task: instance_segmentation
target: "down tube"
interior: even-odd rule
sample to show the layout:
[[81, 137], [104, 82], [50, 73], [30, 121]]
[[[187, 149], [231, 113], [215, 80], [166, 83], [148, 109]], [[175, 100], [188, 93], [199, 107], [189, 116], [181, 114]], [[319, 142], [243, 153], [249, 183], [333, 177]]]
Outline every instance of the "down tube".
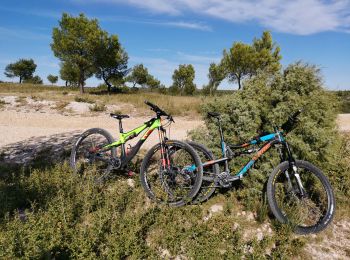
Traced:
[[236, 176], [241, 177], [251, 168], [261, 155], [263, 155], [266, 151], [270, 149], [274, 142], [269, 142], [260, 149], [257, 153], [239, 172]]

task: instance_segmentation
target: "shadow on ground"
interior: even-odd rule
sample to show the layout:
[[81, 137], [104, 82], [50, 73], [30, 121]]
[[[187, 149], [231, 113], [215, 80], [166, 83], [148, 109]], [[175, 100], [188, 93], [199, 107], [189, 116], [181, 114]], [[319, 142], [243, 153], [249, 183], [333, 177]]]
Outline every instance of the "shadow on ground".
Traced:
[[49, 136], [35, 137], [19, 142], [7, 145], [0, 148], [0, 165], [4, 166], [5, 165], [20, 166], [18, 167], [29, 166], [35, 168], [43, 168], [65, 160], [69, 158], [70, 153], [73, 143], [82, 132], [76, 131], [68, 132]]
[[62, 163], [68, 160], [73, 143], [80, 134], [79, 130], [55, 135], [39, 137], [35, 137], [19, 142], [0, 147], [0, 223], [4, 216], [9, 212], [11, 216], [15, 211], [19, 211], [19, 216], [24, 219], [25, 217], [24, 211], [31, 208], [31, 204], [34, 200], [37, 206], [44, 206], [55, 194], [55, 187], [48, 183], [41, 183], [38, 187], [32, 185], [26, 180], [32, 170], [39, 169], [45, 169], [53, 167], [56, 163]]

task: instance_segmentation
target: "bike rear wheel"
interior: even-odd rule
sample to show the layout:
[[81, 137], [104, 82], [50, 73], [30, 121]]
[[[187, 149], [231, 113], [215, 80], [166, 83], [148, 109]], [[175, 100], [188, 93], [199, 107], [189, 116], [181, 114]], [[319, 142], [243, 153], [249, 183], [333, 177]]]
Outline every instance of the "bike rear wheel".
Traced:
[[[202, 184], [198, 193], [192, 203], [195, 204], [201, 203], [206, 201], [212, 196], [216, 189], [216, 185], [214, 181], [215, 176], [216, 176], [220, 173], [220, 169], [218, 164], [211, 164], [213, 165], [203, 166], [203, 177]], [[205, 146], [196, 142], [190, 141], [186, 142], [193, 147], [198, 154], [203, 164], [204, 163], [212, 160], [216, 160], [212, 152]], [[212, 178], [214, 180], [208, 180]]]
[[[203, 170], [201, 161], [198, 155], [192, 147], [183, 142], [172, 140], [167, 140], [162, 148], [160, 143], [156, 145], [149, 150], [142, 162], [140, 173], [141, 183], [145, 191], [149, 198], [161, 204], [167, 204], [171, 206], [182, 206], [192, 201], [198, 192], [200, 188], [202, 181]], [[167, 159], [163, 160], [163, 154]]]
[[[267, 185], [267, 195], [270, 208], [276, 219], [282, 223], [287, 223], [291, 225], [296, 233], [303, 234], [316, 233], [321, 231], [327, 227], [331, 222], [334, 216], [335, 210], [335, 199], [333, 191], [328, 180], [321, 171], [309, 162], [297, 160], [295, 163], [296, 169], [300, 177], [300, 181], [303, 188], [300, 188], [297, 178], [290, 166], [288, 161], [282, 163], [277, 166], [269, 177]], [[288, 175], [290, 180], [288, 182]]]
[[112, 148], [105, 151], [100, 149], [105, 146], [114, 142], [113, 138], [106, 130], [98, 128], [93, 128], [84, 132], [77, 140], [73, 145], [70, 158], [70, 164], [76, 174], [84, 175], [90, 172], [94, 173], [93, 179], [94, 178], [96, 182], [103, 182], [108, 176], [113, 168], [112, 159], [116, 157], [116, 148]]

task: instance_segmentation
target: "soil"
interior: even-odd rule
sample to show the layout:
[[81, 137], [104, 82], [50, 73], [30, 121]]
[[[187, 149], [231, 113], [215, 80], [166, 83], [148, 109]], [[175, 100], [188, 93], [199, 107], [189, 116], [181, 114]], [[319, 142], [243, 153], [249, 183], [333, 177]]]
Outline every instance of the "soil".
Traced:
[[[109, 112], [117, 110], [115, 106], [107, 107], [107, 111], [99, 112], [90, 112], [89, 107], [91, 104], [80, 102], [72, 102], [66, 105], [63, 109], [59, 110], [55, 109], [56, 104], [52, 101], [44, 101], [40, 100], [36, 101], [30, 98], [26, 98], [22, 103], [14, 96], [9, 96], [5, 97], [0, 97], [6, 103], [0, 112], [0, 130], [1, 134], [0, 147], [36, 137], [46, 137], [57, 134], [63, 134], [69, 132], [82, 132], [90, 128], [97, 127], [106, 129], [117, 139], [119, 134], [118, 121], [109, 116]], [[187, 132], [201, 125], [202, 121], [199, 119], [192, 119], [181, 117], [175, 117], [176, 123], [171, 125], [170, 132], [170, 138], [181, 140], [186, 138]], [[123, 119], [123, 125], [124, 131], [130, 130], [139, 126], [150, 119], [152, 115], [148, 116], [141, 116], [134, 112], [128, 119]], [[149, 148], [157, 142], [158, 137], [155, 133], [144, 143], [144, 148]]]

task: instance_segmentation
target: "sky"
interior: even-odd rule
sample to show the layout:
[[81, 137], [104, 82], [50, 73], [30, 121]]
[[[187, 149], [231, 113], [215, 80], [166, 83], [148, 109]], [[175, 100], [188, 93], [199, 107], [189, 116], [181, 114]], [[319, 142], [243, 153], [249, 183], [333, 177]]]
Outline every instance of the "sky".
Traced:
[[[325, 87], [334, 90], [350, 89], [350, 0], [329, 1], [317, 0], [295, 0], [291, 1], [273, 0], [123, 0], [1, 0], [0, 11], [0, 81], [14, 81], [18, 79], [7, 79], [3, 72], [7, 64], [14, 62], [21, 58], [33, 58], [37, 66], [36, 73], [48, 84], [46, 77], [50, 74], [58, 75], [60, 62], [54, 55], [50, 47], [52, 29], [57, 26], [63, 12], [76, 16], [82, 12], [90, 18], [98, 18], [101, 28], [112, 34], [117, 34], [121, 43], [129, 55], [129, 67], [142, 63], [148, 68], [149, 72], [167, 86], [172, 85], [172, 73], [181, 64], [192, 64], [196, 72], [195, 82], [199, 88], [208, 82], [208, 69], [210, 63], [220, 61], [224, 49], [229, 49], [235, 41], [251, 43], [254, 37], [260, 37], [263, 31], [268, 30], [272, 33], [273, 39], [281, 47], [282, 63], [284, 67], [299, 60], [319, 66], [322, 72]], [[236, 84], [225, 82], [220, 85], [220, 89], [236, 89]], [[92, 78], [86, 81], [88, 86], [96, 86], [102, 81]]]

